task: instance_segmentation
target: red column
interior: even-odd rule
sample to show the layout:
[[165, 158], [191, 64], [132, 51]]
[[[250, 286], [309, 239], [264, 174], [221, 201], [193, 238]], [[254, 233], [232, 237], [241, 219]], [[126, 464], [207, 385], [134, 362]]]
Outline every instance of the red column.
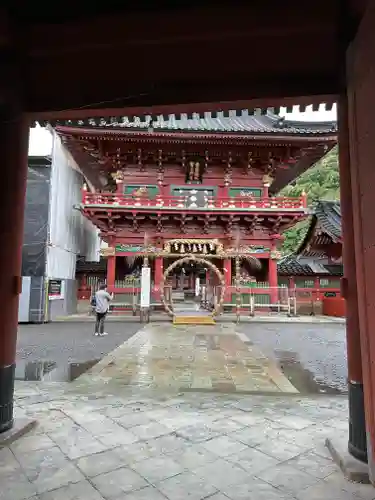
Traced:
[[155, 296], [156, 300], [160, 300], [161, 290], [160, 286], [161, 287], [163, 276], [163, 258], [161, 257], [156, 257], [154, 261], [154, 278]]
[[277, 264], [277, 260], [272, 258], [270, 255], [269, 263], [269, 267], [268, 278], [270, 289], [270, 296], [271, 304], [276, 304], [278, 301], [278, 283]]
[[115, 255], [113, 256], [109, 256], [107, 259], [107, 287], [110, 292], [114, 291], [115, 286], [116, 266], [116, 257]]
[[[374, 168], [375, 146], [375, 124], [371, 112], [375, 104], [375, 40], [374, 36], [375, 14], [375, 2], [368, 2], [359, 27], [346, 55], [347, 69], [346, 75], [348, 102], [348, 119], [350, 154], [350, 174], [352, 190], [354, 238], [360, 336], [367, 439], [370, 480], [375, 484], [375, 334], [375, 291], [374, 287], [375, 277], [375, 253], [374, 208], [375, 172]], [[354, 341], [351, 350], [355, 349]]]
[[123, 195], [124, 193], [124, 182], [122, 181], [118, 181], [116, 184], [116, 193], [120, 195]]
[[4, 111], [5, 106], [0, 108], [0, 143], [2, 180], [0, 186], [0, 300], [2, 306], [0, 326], [0, 433], [10, 429], [13, 424], [13, 401], [16, 345], [17, 337], [19, 296], [22, 287], [21, 272], [24, 208], [27, 174], [28, 142], [29, 129], [27, 119], [22, 113], [19, 107], [12, 106]]
[[223, 185], [219, 186], [218, 187], [218, 197], [219, 199], [224, 198], [228, 198], [229, 194], [229, 191], [227, 186]]
[[82, 203], [85, 204], [86, 202], [87, 189], [87, 185], [84, 183], [81, 190], [82, 196]]
[[314, 286], [313, 295], [313, 300], [318, 301], [322, 300], [321, 299], [320, 286], [320, 279], [319, 277], [315, 277], [314, 279], [314, 283], [313, 288]]
[[354, 240], [352, 184], [350, 166], [349, 135], [348, 126], [348, 112], [346, 95], [339, 102], [338, 112], [339, 126], [339, 155], [340, 177], [340, 191], [342, 222], [344, 275], [342, 282], [342, 289], [346, 303], [346, 328], [348, 372], [349, 420], [349, 434], [348, 449], [351, 454], [362, 461], [367, 461], [366, 431], [364, 411], [364, 404], [361, 350], [356, 268], [356, 260]]

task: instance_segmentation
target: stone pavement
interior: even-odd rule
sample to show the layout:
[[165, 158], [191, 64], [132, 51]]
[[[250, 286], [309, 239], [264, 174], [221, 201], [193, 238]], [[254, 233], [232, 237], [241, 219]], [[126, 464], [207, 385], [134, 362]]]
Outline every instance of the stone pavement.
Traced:
[[[283, 314], [257, 315], [252, 317], [245, 313], [240, 315], [240, 323], [283, 323], [314, 324], [334, 323], [345, 324], [347, 319], [338, 317], [332, 317], [320, 315], [312, 316], [303, 316], [289, 317]], [[74, 314], [67, 316], [61, 316], [54, 319], [54, 322], [94, 322], [95, 320], [93, 314], [87, 313], [82, 313]], [[106, 322], [130, 322], [139, 321], [139, 313], [135, 317], [131, 314], [109, 314], [106, 319]], [[171, 322], [171, 318], [165, 313], [151, 313], [150, 320], [152, 322]], [[236, 314], [230, 313], [224, 313], [215, 319], [219, 322], [236, 322], [237, 319]]]
[[16, 389], [16, 415], [36, 417], [40, 423], [33, 432], [0, 451], [0, 500], [185, 500], [238, 500], [244, 499], [269, 500], [371, 500], [375, 498], [375, 490], [372, 486], [349, 483], [331, 460], [323, 444], [326, 437], [345, 435], [347, 431], [347, 400], [343, 396], [307, 398], [296, 396], [255, 396], [212, 394], [147, 395], [139, 388], [135, 395], [130, 388], [120, 389], [111, 385], [102, 393], [83, 394], [73, 384], [18, 382]]
[[78, 378], [75, 383], [82, 390], [88, 391], [90, 386], [95, 390], [108, 384], [123, 386], [142, 387], [157, 390], [192, 390], [246, 393], [258, 392], [277, 393], [281, 392], [292, 393], [298, 392], [277, 366], [276, 362], [266, 357], [259, 348], [252, 345], [247, 337], [237, 332], [235, 324], [201, 325], [174, 325], [162, 323], [147, 325], [119, 347], [113, 351], [87, 372]]

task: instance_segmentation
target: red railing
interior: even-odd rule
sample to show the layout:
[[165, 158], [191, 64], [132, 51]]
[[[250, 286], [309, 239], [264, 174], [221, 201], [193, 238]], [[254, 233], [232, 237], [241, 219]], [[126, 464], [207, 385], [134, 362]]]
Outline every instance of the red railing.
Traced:
[[139, 197], [132, 195], [125, 195], [113, 193], [91, 193], [83, 190], [83, 199], [82, 201], [84, 205], [103, 205], [120, 206], [126, 208], [142, 208], [165, 209], [175, 208], [191, 210], [198, 209], [223, 210], [250, 209], [268, 209], [301, 210], [307, 207], [306, 196], [294, 197], [263, 197], [255, 198], [247, 197], [219, 198], [209, 197], [205, 200], [204, 205], [192, 202], [191, 197], [183, 196], [156, 196], [152, 199], [145, 197]]

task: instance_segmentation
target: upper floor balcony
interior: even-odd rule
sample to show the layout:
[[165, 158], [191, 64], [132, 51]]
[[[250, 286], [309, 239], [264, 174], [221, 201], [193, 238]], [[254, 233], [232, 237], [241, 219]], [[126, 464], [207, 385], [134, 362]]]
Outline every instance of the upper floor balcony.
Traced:
[[277, 197], [215, 197], [190, 194], [189, 196], [171, 196], [157, 195], [153, 197], [104, 192], [98, 193], [94, 193], [83, 190], [82, 204], [86, 207], [101, 208], [105, 207], [129, 210], [133, 209], [142, 210], [169, 210], [178, 211], [182, 210], [231, 212], [236, 211], [262, 211], [305, 212], [307, 208], [307, 196], [304, 194], [298, 197], [285, 197], [281, 196]]

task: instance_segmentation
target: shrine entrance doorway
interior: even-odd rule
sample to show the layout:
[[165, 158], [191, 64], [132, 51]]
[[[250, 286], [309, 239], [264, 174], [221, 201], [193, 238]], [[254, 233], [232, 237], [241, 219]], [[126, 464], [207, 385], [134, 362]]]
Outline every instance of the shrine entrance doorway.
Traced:
[[[161, 285], [161, 300], [166, 311], [169, 315], [173, 317], [175, 313], [171, 287], [167, 286], [166, 283], [167, 279], [174, 269], [192, 262], [196, 264], [199, 264], [210, 269], [214, 273], [215, 273], [220, 283], [220, 294], [214, 304], [211, 315], [216, 316], [220, 311], [224, 303], [225, 291], [225, 280], [223, 275], [216, 265], [215, 265], [208, 259], [202, 257], [198, 257], [194, 255], [186, 255], [178, 259], [168, 266], [164, 272]], [[211, 293], [211, 290], [205, 290], [206, 295]], [[211, 294], [215, 293], [213, 289]]]

